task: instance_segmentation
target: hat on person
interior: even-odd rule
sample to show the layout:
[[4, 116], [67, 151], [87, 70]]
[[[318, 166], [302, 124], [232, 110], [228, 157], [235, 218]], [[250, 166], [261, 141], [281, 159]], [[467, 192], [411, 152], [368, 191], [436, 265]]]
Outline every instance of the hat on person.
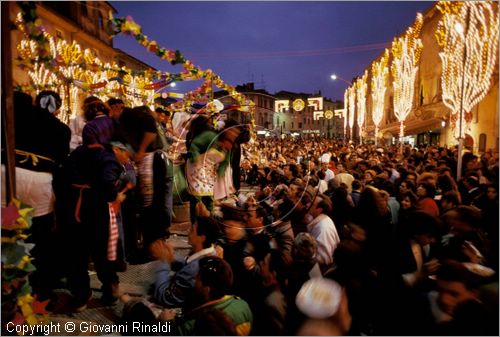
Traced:
[[340, 285], [336, 282], [330, 279], [322, 278], [312, 278], [304, 283], [296, 297], [296, 305], [301, 312], [310, 318], [323, 319], [333, 316], [338, 310], [341, 302], [342, 290]]
[[45, 110], [51, 113], [55, 112], [60, 108], [62, 104], [62, 100], [59, 94], [56, 92], [48, 90], [44, 90], [38, 94], [35, 101], [37, 106], [43, 110]]
[[327, 153], [323, 154], [320, 158], [320, 162], [323, 163], [329, 163], [331, 158], [331, 154]]

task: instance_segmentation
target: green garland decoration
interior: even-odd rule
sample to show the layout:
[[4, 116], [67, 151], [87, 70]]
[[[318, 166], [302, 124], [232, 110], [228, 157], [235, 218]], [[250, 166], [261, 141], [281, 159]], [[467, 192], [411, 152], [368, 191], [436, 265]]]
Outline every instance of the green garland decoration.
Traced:
[[27, 231], [31, 226], [32, 221], [33, 209], [18, 200], [14, 199], [7, 207], [2, 208], [2, 219], [1, 226], [2, 230], [1, 241], [2, 250], [1, 255], [2, 297], [2, 310], [3, 332], [6, 323], [11, 322], [18, 326], [23, 324], [34, 325], [47, 322], [48, 314], [45, 308], [49, 301], [40, 302], [31, 295], [32, 290], [27, 277], [36, 269], [31, 262], [30, 251], [35, 245], [24, 242], [28, 236]]

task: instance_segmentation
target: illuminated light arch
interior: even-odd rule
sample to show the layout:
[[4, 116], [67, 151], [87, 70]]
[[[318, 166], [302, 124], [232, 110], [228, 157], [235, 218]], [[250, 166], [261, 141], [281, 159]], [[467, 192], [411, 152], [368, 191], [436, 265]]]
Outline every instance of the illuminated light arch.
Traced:
[[363, 76], [357, 80], [355, 84], [356, 88], [357, 106], [357, 120], [358, 130], [361, 143], [362, 141], [362, 132], [364, 128], [364, 124], [366, 113], [366, 103], [367, 83], [368, 73], [366, 69]]
[[385, 105], [385, 95], [387, 87], [387, 83], [389, 72], [388, 67], [389, 53], [388, 49], [386, 49], [381, 59], [377, 62], [373, 64], [371, 69], [372, 73], [371, 87], [372, 101], [372, 117], [375, 127], [375, 146], [377, 143], [379, 129], [379, 126], [383, 118], [384, 109]]
[[415, 81], [418, 70], [418, 64], [423, 46], [419, 36], [423, 22], [423, 17], [421, 13], [418, 13], [415, 23], [408, 29], [403, 37], [396, 38], [392, 44], [392, 53], [393, 57], [391, 71], [393, 78], [393, 95], [394, 113], [400, 123], [400, 131], [399, 133], [401, 145], [404, 134], [404, 123], [412, 108], [413, 99], [415, 88]]
[[356, 101], [356, 89], [355, 84], [348, 89], [349, 105], [348, 104], [349, 110], [349, 120], [348, 120], [350, 131], [350, 139], [352, 140], [353, 135], [352, 135], [354, 123], [354, 118], [356, 107], [355, 103]]

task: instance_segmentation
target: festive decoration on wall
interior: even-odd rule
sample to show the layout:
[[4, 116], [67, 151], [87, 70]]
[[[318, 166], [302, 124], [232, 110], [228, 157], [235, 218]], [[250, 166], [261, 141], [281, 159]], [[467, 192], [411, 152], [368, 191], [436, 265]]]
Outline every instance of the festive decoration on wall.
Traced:
[[357, 122], [359, 129], [360, 144], [362, 141], [362, 133], [364, 128], [364, 124], [366, 112], [366, 103], [367, 83], [368, 73], [366, 69], [362, 77], [358, 79], [355, 83], [356, 88], [357, 104]]
[[349, 88], [345, 90], [344, 95], [344, 102], [343, 121], [344, 121], [343, 128], [343, 133], [344, 139], [345, 141], [348, 118], [349, 94]]
[[275, 111], [278, 112], [287, 112], [289, 108], [289, 100], [275, 100]]
[[[130, 18], [110, 18], [108, 28], [112, 36], [121, 33], [132, 36], [149, 51], [172, 64], [182, 64], [183, 70], [178, 74], [149, 70], [137, 71], [109, 63], [103, 64], [89, 48], [84, 50], [74, 41], [70, 44], [64, 40], [55, 38], [43, 30], [40, 19], [36, 15], [36, 6], [34, 2], [20, 2], [21, 11], [15, 23], [18, 29], [24, 34], [25, 38], [18, 46], [19, 58], [18, 66], [28, 70], [33, 81], [33, 86], [22, 85], [15, 87], [30, 91], [38, 91], [42, 89], [55, 89], [63, 99], [61, 110], [67, 114], [59, 114], [60, 118], [67, 122], [69, 118], [76, 113], [79, 91], [105, 99], [112, 97], [121, 97], [129, 105], [133, 106], [146, 104], [153, 107], [155, 93], [174, 81], [203, 80], [202, 86], [186, 94], [177, 102], [167, 107], [170, 112], [188, 110], [194, 102], [201, 101], [206, 103], [213, 100], [213, 86], [227, 91], [242, 106], [246, 106], [249, 112], [253, 114], [254, 106], [253, 102], [249, 101], [233, 87], [223, 82], [221, 78], [210, 70], [203, 70], [195, 66], [179, 52], [160, 47], [155, 41], [151, 41], [141, 32], [141, 27]], [[213, 109], [209, 104], [206, 112], [211, 113]]]
[[31, 296], [31, 289], [28, 279], [29, 274], [36, 269], [31, 262], [29, 251], [33, 248], [34, 244], [29, 244], [24, 241], [28, 236], [25, 231], [30, 228], [31, 224], [33, 209], [17, 200], [15, 198], [8, 207], [2, 208], [2, 251], [1, 255], [2, 263], [2, 320], [5, 322], [10, 321], [20, 325], [26, 324], [33, 325], [40, 324], [47, 321], [48, 317], [45, 307], [49, 301], [41, 302]]
[[415, 81], [418, 69], [418, 64], [423, 46], [419, 37], [421, 28], [423, 24], [423, 16], [418, 12], [416, 20], [412, 26], [408, 28], [404, 36], [395, 39], [392, 43], [392, 53], [393, 57], [391, 71], [393, 77], [394, 109], [394, 113], [400, 123], [400, 139], [401, 145], [404, 135], [404, 122], [411, 111], [415, 86]]
[[352, 141], [353, 137], [353, 128], [355, 119], [354, 119], [356, 107], [356, 89], [355, 85], [352, 85], [352, 86], [348, 88], [348, 99], [349, 103], [348, 104], [349, 112], [349, 116], [348, 120], [350, 131], [350, 138]]
[[305, 108], [305, 104], [303, 100], [301, 99], [298, 99], [294, 100], [292, 105], [294, 110], [299, 112], [303, 110]]
[[313, 119], [314, 121], [319, 120], [324, 117], [324, 112], [322, 111], [313, 111]]
[[43, 88], [54, 87], [57, 85], [57, 80], [56, 76], [47, 69], [43, 63], [36, 63], [31, 71], [27, 71], [34, 85], [37, 95]]
[[385, 49], [384, 54], [378, 62], [373, 63], [371, 68], [372, 74], [371, 84], [372, 104], [372, 117], [375, 127], [375, 145], [377, 144], [377, 140], [379, 131], [379, 126], [382, 120], [384, 111], [385, 101], [385, 95], [387, 87], [387, 83], [389, 72], [387, 67], [389, 58], [389, 53], [388, 49]]
[[243, 95], [237, 92], [233, 86], [227, 84], [217, 75], [210, 69], [204, 70], [195, 66], [191, 61], [186, 59], [178, 50], [170, 50], [159, 46], [157, 42], [149, 40], [147, 36], [142, 33], [142, 28], [129, 16], [125, 18], [114, 18], [111, 12], [108, 23], [108, 30], [111, 35], [115, 35], [121, 33], [134, 37], [142, 46], [162, 59], [169, 61], [173, 65], [182, 64], [184, 68], [180, 76], [182, 80], [196, 80], [203, 79], [204, 81], [200, 88], [185, 94], [184, 106], [179, 101], [171, 106], [168, 110], [172, 111], [187, 110], [192, 102], [201, 100], [204, 101], [212, 100], [213, 86], [226, 91], [242, 106], [248, 106], [253, 114], [254, 104]]
[[[119, 96], [126, 100], [129, 99], [122, 94], [126, 92], [119, 86], [126, 86], [130, 84], [124, 81], [117, 87], [123, 90], [116, 90], [116, 84], [108, 79], [107, 74], [114, 74], [116, 80], [131, 72], [124, 68], [120, 69], [115, 65], [106, 64], [103, 66], [101, 61], [88, 49], [83, 50], [76, 42], [69, 43], [64, 40], [55, 38], [43, 31], [43, 41], [42, 45], [29, 28], [29, 22], [22, 21], [25, 16], [22, 12], [17, 15], [16, 25], [18, 29], [24, 33], [25, 37], [18, 46], [18, 65], [22, 68], [27, 69], [33, 84], [31, 88], [27, 86], [20, 86], [24, 91], [37, 93], [41, 90], [48, 89], [57, 91], [62, 99], [61, 111], [65, 113], [57, 115], [62, 120], [67, 123], [70, 118], [76, 114], [79, 106], [79, 93], [83, 91], [103, 99]], [[149, 93], [143, 87], [141, 94], [146, 97]], [[45, 57], [41, 58], [39, 54], [42, 49]], [[35, 4], [30, 11], [34, 12]], [[143, 77], [145, 81], [151, 82]]]
[[[450, 121], [455, 136], [459, 141], [458, 154], [462, 153], [464, 138], [472, 120], [473, 114], [472, 110], [486, 95], [490, 88], [493, 74], [497, 60], [499, 35], [498, 2], [487, 1], [479, 2], [461, 2], [457, 4], [451, 4], [447, 2], [439, 2], [437, 7], [443, 14], [443, 18], [438, 24], [436, 35], [438, 43], [442, 50], [439, 54], [443, 64], [443, 70], [441, 76], [443, 103], [451, 109]], [[461, 179], [462, 169], [462, 156], [459, 154], [457, 165], [457, 180]]]
[[329, 110], [327, 110], [326, 112], [325, 110], [324, 117], [324, 118], [329, 119], [333, 118], [334, 114], [333, 111]]
[[125, 18], [114, 18], [111, 11], [110, 13], [107, 26], [108, 32], [112, 37], [120, 33], [134, 37], [137, 41], [149, 51], [156, 54], [159, 57], [169, 62], [173, 65], [179, 64], [183, 64], [187, 61], [181, 53], [177, 50], [171, 50], [159, 47], [156, 41], [150, 41], [147, 36], [142, 33], [142, 29], [129, 15]]
[[323, 111], [323, 97], [313, 97], [307, 99], [308, 103], [308, 107], [309, 106], [313, 107], [314, 111]]
[[498, 53], [499, 24], [498, 17], [498, 2], [489, 1], [473, 2], [444, 2], [439, 2], [437, 7], [443, 14], [443, 19], [439, 22], [436, 36], [438, 43], [442, 50], [439, 54], [443, 64], [443, 69], [441, 78], [443, 103], [451, 109], [451, 124], [457, 139], [463, 138], [466, 130], [472, 121], [472, 110], [485, 96], [489, 91]]

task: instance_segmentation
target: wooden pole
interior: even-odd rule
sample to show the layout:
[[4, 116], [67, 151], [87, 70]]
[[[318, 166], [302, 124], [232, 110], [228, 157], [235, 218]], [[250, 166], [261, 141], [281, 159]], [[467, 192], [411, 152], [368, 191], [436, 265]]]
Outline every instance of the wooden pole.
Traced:
[[2, 54], [1, 71], [1, 91], [2, 127], [2, 162], [5, 163], [6, 171], [5, 180], [7, 185], [1, 187], [6, 189], [6, 200], [8, 204], [12, 198], [16, 196], [15, 171], [15, 131], [13, 105], [12, 67], [11, 34], [10, 20], [9, 15], [11, 6], [16, 2], [1, 2], [2, 34], [2, 43], [1, 50]]

